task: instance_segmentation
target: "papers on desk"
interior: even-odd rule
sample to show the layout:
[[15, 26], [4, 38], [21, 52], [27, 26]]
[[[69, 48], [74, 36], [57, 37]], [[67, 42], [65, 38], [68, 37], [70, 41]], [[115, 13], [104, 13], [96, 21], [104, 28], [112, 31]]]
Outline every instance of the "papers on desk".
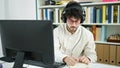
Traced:
[[83, 63], [79, 63], [73, 66], [69, 66], [69, 68], [88, 68], [89, 66], [87, 64]]

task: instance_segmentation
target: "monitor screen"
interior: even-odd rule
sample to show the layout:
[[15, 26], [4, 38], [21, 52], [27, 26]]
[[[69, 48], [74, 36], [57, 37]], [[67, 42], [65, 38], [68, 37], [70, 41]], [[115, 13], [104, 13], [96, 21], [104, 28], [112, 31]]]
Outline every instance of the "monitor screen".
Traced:
[[[0, 20], [0, 26], [2, 44], [4, 55], [6, 57], [15, 58], [15, 61], [14, 68], [17, 67], [22, 66], [25, 60], [29, 60], [41, 62], [46, 65], [52, 65], [54, 62], [54, 53], [53, 36], [53, 31], [52, 22], [47, 20]], [[19, 65], [20, 64], [22, 65]]]

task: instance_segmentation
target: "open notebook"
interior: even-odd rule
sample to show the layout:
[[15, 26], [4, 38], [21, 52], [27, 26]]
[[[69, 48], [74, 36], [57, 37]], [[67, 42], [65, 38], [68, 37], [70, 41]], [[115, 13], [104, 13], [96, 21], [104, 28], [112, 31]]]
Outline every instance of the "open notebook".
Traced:
[[74, 66], [70, 66], [67, 68], [88, 68], [88, 65], [84, 63], [79, 63]]

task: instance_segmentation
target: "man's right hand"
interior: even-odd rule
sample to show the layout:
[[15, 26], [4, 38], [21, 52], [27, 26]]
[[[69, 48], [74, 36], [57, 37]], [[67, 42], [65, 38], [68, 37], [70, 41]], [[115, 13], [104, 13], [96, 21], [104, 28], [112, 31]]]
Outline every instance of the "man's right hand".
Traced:
[[77, 57], [67, 56], [64, 58], [63, 59], [63, 60], [66, 64], [70, 66], [73, 66], [80, 61], [79, 60]]

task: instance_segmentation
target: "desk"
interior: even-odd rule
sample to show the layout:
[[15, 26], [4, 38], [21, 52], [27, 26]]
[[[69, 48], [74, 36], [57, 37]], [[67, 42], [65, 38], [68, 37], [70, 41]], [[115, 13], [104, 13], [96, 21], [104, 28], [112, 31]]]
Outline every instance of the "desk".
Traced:
[[[90, 63], [88, 66], [88, 68], [120, 68], [120, 66], [111, 65], [107, 64], [97, 63]], [[14, 63], [11, 63], [0, 61], [1, 64], [2, 62], [3, 68], [12, 68], [12, 67]], [[25, 64], [22, 66], [29, 68], [42, 68], [44, 67], [40, 67], [32, 65]], [[81, 67], [76, 67], [79, 68]], [[82, 66], [81, 68], [83, 68]]]
[[76, 66], [64, 67], [65, 68], [120, 68], [120, 66], [111, 65], [107, 64], [97, 63], [91, 63], [87, 65], [88, 64], [79, 63], [81, 64], [76, 64]]
[[120, 68], [120, 66], [113, 65], [100, 63], [90, 63], [89, 66], [89, 68]]

